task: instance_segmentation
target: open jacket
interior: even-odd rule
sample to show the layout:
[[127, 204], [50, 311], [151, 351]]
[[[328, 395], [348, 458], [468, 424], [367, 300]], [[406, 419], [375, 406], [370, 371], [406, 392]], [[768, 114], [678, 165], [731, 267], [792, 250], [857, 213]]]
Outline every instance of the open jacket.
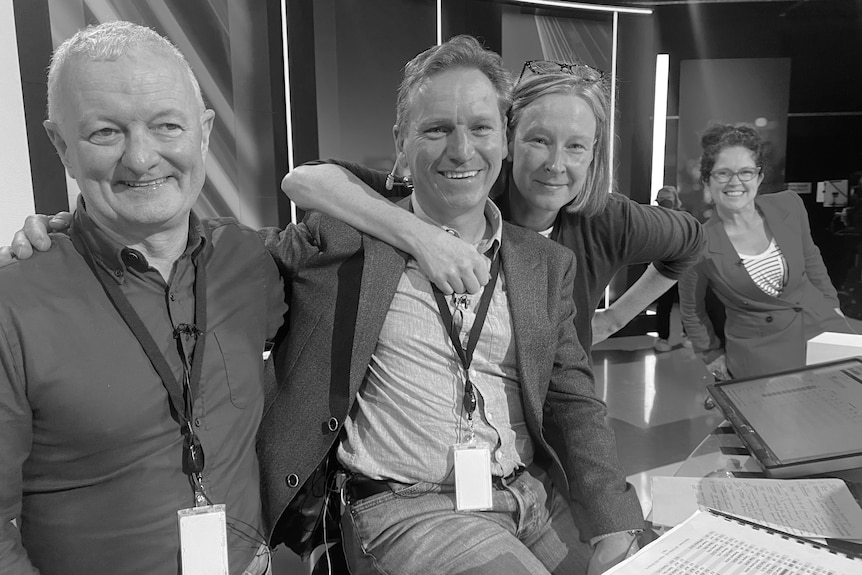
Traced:
[[[394, 248], [329, 217], [314, 212], [302, 223], [266, 240], [281, 266], [290, 301], [289, 328], [286, 339], [277, 346], [274, 354], [279, 390], [265, 412], [258, 439], [263, 500], [272, 544], [281, 542], [277, 528], [289, 503], [339, 439], [340, 430], [362, 384], [382, 326], [408, 257]], [[504, 223], [500, 255], [507, 284], [526, 420], [536, 448], [535, 461], [548, 470], [558, 489], [570, 495], [583, 537], [643, 527], [642, 513], [633, 487], [627, 484], [616, 454], [613, 432], [605, 425], [606, 405], [594, 395], [594, 380], [586, 357], [574, 333], [572, 291], [574, 264], [572, 253], [532, 232]], [[553, 443], [565, 445], [565, 452], [554, 452], [544, 431], [550, 419], [557, 430]]]
[[[714, 215], [703, 227], [708, 243], [698, 262], [684, 275], [679, 284], [681, 314], [686, 332], [697, 354], [708, 364], [725, 351], [728, 370], [734, 378], [753, 376], [805, 366], [807, 340], [825, 331], [852, 331], [845, 320], [835, 310], [839, 305], [836, 291], [829, 278], [819, 250], [812, 240], [807, 214], [801, 199], [793, 192], [781, 192], [756, 197], [755, 202], [786, 260], [788, 280], [781, 294], [777, 296], [768, 295], [754, 283], [729, 239], [718, 216]], [[704, 296], [707, 286], [711, 286], [726, 308], [727, 316], [725, 328], [726, 347], [723, 351], [705, 311]]]

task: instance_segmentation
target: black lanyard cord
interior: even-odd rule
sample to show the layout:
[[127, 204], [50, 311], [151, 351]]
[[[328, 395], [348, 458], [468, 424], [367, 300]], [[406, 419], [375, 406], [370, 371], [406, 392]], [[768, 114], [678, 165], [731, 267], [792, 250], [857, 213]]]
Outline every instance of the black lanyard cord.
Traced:
[[484, 324], [499, 274], [500, 266], [500, 256], [494, 258], [491, 266], [489, 282], [484, 288], [472, 327], [468, 339], [467, 348], [464, 349], [454, 328], [452, 314], [443, 294], [433, 283], [432, 288], [435, 300], [445, 325], [453, 347], [463, 367], [465, 376], [465, 393], [463, 404], [468, 414], [468, 418], [472, 418], [472, 414], [476, 406], [476, 399], [472, 384], [469, 377], [469, 370], [477, 343]]
[[83, 239], [78, 236], [73, 236], [73, 242], [86, 261], [116, 309], [135, 336], [162, 381], [164, 387], [168, 393], [171, 406], [187, 442], [195, 437], [190, 422], [192, 417], [194, 399], [198, 394], [205, 348], [206, 318], [206, 268], [204, 262], [195, 262], [195, 280], [194, 284], [195, 304], [195, 327], [182, 333], [175, 330], [175, 337], [192, 336], [196, 339], [190, 372], [181, 346], [179, 346], [184, 371], [182, 383], [175, 377], [165, 357], [141, 318], [123, 293], [121, 288], [105, 269], [95, 263], [95, 259], [89, 247]]

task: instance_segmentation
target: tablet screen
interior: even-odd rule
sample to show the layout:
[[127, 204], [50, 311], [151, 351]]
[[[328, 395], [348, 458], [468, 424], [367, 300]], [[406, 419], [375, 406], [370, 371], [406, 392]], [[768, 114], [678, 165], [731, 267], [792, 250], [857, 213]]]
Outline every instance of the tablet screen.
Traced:
[[862, 452], [862, 362], [854, 360], [810, 367], [796, 372], [716, 385], [726, 397], [731, 409], [741, 416], [782, 464], [790, 464], [801, 461], [854, 454]]

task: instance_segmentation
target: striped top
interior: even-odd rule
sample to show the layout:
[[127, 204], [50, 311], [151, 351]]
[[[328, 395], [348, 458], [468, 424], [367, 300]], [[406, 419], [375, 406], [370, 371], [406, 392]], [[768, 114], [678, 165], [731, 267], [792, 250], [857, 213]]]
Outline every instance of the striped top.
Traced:
[[751, 256], [740, 254], [743, 265], [756, 285], [767, 294], [773, 296], [780, 295], [787, 280], [787, 270], [786, 261], [779, 247], [773, 237], [766, 251], [758, 255]]

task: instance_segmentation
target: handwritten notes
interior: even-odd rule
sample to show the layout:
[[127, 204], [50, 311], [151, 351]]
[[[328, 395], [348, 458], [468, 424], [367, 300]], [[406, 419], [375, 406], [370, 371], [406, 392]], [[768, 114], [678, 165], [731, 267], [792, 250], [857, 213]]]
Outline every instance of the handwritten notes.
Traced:
[[632, 557], [606, 571], [605, 575], [740, 575], [746, 573], [780, 573], [786, 575], [858, 575], [862, 570], [862, 560], [787, 538], [765, 529], [697, 510], [690, 518], [642, 549]]
[[862, 540], [862, 510], [841, 479], [810, 479], [790, 480], [717, 478], [654, 477], [652, 482], [653, 496], [653, 523], [660, 525], [678, 525], [700, 508], [711, 508], [751, 520], [802, 537], [832, 538]]

